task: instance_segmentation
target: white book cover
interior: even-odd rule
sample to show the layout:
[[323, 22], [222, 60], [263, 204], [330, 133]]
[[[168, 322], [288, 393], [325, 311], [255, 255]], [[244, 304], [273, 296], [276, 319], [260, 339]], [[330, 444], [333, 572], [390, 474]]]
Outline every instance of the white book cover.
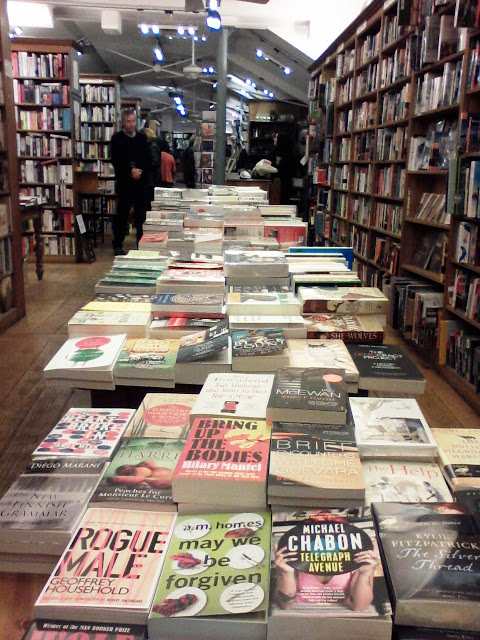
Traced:
[[315, 367], [338, 369], [345, 369], [345, 379], [347, 383], [358, 383], [359, 377], [359, 372], [347, 348], [342, 340], [326, 339], [318, 339], [296, 340], [288, 340], [288, 345], [290, 353], [290, 367], [308, 368]]
[[114, 364], [126, 340], [126, 333], [109, 336], [93, 336], [85, 338], [76, 338], [68, 339], [46, 366], [44, 370], [45, 377], [56, 377], [63, 370], [65, 377], [78, 377], [84, 379], [97, 379], [94, 374], [101, 374], [102, 380], [108, 372], [113, 379], [111, 372]]
[[440, 468], [435, 462], [407, 461], [379, 459], [367, 459], [362, 461], [362, 471], [366, 489], [365, 497], [367, 506], [374, 502], [405, 502], [410, 503], [423, 502], [452, 502], [453, 500]]
[[274, 376], [270, 374], [213, 373], [212, 373], [207, 378], [197, 399], [190, 415], [190, 422], [195, 416], [204, 415], [224, 416], [228, 418], [248, 418], [265, 419], [267, 406], [273, 383]]
[[300, 315], [300, 303], [296, 296], [291, 292], [264, 291], [255, 293], [231, 292], [227, 294], [227, 311], [229, 315], [245, 315], [254, 314], [277, 315], [281, 316], [290, 315]]
[[133, 312], [99, 311], [87, 310], [80, 310], [75, 313], [68, 323], [69, 327], [75, 325], [118, 326], [119, 330], [126, 326], [144, 328], [149, 325], [151, 313]]
[[387, 457], [391, 456], [399, 459], [418, 458], [426, 459], [435, 457], [437, 450], [437, 445], [426, 420], [416, 400], [409, 398], [386, 398], [350, 397], [350, 405], [355, 426], [356, 441], [361, 457]]
[[282, 328], [286, 327], [295, 328], [297, 327], [302, 328], [307, 326], [305, 320], [301, 315], [281, 316], [242, 315], [230, 315], [229, 320], [230, 328], [235, 329], [243, 329], [264, 327], [269, 328], [276, 326]]

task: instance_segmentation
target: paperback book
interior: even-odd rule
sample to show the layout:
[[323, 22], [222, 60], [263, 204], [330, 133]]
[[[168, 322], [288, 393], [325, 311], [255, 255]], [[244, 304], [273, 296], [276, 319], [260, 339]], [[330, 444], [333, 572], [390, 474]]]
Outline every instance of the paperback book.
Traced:
[[178, 339], [191, 334], [197, 331], [202, 331], [211, 327], [220, 322], [215, 318], [187, 318], [174, 316], [168, 317], [158, 316], [154, 313], [148, 332], [148, 338], [167, 339]]
[[159, 317], [169, 317], [173, 316], [182, 317], [219, 318], [224, 317], [223, 309], [224, 299], [223, 294], [184, 294], [183, 293], [159, 293], [155, 298], [152, 304], [152, 311]]
[[71, 408], [67, 412], [32, 453], [34, 459], [41, 457], [86, 458], [103, 459], [108, 460], [112, 457], [125, 431], [133, 418], [134, 410], [126, 409], [105, 409]]
[[226, 303], [228, 315], [268, 315], [277, 316], [300, 315], [300, 304], [298, 300], [292, 292], [283, 293], [281, 292], [269, 291], [271, 292], [253, 293], [231, 292], [227, 294], [227, 298]]
[[127, 334], [128, 337], [138, 337], [145, 336], [150, 323], [151, 314], [149, 312], [145, 313], [131, 312], [119, 312], [115, 311], [109, 312], [102, 311], [80, 310], [75, 313], [68, 323], [68, 334], [69, 338], [88, 336], [100, 332], [105, 335], [117, 334], [122, 332]]
[[382, 343], [384, 336], [384, 330], [375, 317], [368, 315], [360, 315], [327, 313], [303, 316], [307, 327], [307, 338], [312, 339], [338, 339], [342, 340], [346, 343]]
[[174, 386], [174, 373], [179, 344], [178, 340], [163, 340], [140, 338], [127, 340], [119, 356], [114, 368], [114, 378], [117, 383], [128, 381], [128, 384], [145, 386], [145, 379], [151, 386]]
[[146, 624], [155, 591], [176, 517], [174, 513], [151, 512], [117, 509], [99, 509], [93, 508], [88, 510], [37, 600], [34, 609], [36, 619], [69, 620], [73, 619], [82, 621], [135, 624]]
[[105, 624], [77, 622], [37, 621], [32, 623], [22, 640], [144, 640], [145, 636], [145, 627], [142, 625], [116, 624]]
[[341, 640], [390, 640], [392, 631], [391, 610], [379, 555], [373, 522], [368, 508], [346, 509], [321, 508], [298, 511], [272, 511], [271, 571], [271, 606], [267, 631], [267, 640], [291, 640], [298, 637], [308, 640], [331, 640], [333, 632], [335, 638]]
[[189, 419], [191, 410], [198, 396], [194, 394], [156, 393], [147, 393], [124, 434], [124, 438], [158, 438], [185, 439], [190, 423]]
[[461, 429], [453, 428], [443, 429], [431, 429], [438, 445], [438, 451], [439, 461], [446, 479], [453, 492], [475, 489], [480, 489], [480, 432], [476, 429]]
[[269, 549], [271, 530], [270, 512], [263, 510], [258, 512], [207, 514], [195, 516], [179, 516], [175, 527], [165, 563], [155, 596], [148, 623], [148, 635], [151, 640], [167, 637], [180, 640], [186, 638], [199, 638], [239, 640], [247, 639], [260, 640], [265, 637], [269, 595]]
[[346, 424], [347, 412], [347, 391], [344, 370], [338, 369], [333, 370], [326, 368], [303, 368], [286, 367], [277, 370], [268, 403], [266, 416], [268, 421], [301, 422], [308, 422], [324, 424]]
[[277, 277], [289, 277], [288, 265], [284, 253], [280, 251], [244, 251], [236, 249], [225, 250], [224, 257], [224, 272], [226, 277], [235, 276], [258, 276], [267, 275]]
[[282, 329], [258, 329], [256, 330], [236, 330], [232, 331], [232, 367], [233, 371], [274, 371], [278, 368], [289, 364], [289, 351], [286, 338]]
[[229, 328], [227, 320], [223, 320], [206, 329], [200, 331], [194, 332], [180, 338], [176, 363], [187, 363], [201, 360], [205, 360], [216, 355], [228, 347]]
[[313, 314], [329, 312], [339, 314], [355, 314], [359, 315], [370, 314], [386, 314], [388, 305], [388, 298], [377, 288], [371, 287], [299, 287], [298, 292], [298, 297], [301, 304], [301, 314]]
[[426, 420], [416, 400], [409, 398], [350, 397], [349, 402], [355, 426], [355, 435], [361, 457], [408, 459], [415, 459], [432, 460], [437, 454], [437, 444]]
[[282, 329], [286, 339], [305, 339], [307, 335], [305, 320], [300, 315], [288, 316], [278, 316], [242, 315], [229, 315], [229, 326], [231, 331], [238, 330], [248, 330], [271, 329], [275, 328]]
[[[124, 301], [95, 299], [95, 300], [89, 302], [82, 307], [82, 311], [101, 312], [106, 314], [113, 313], [117, 313], [121, 314], [126, 313], [139, 313], [141, 314], [146, 313], [151, 314], [151, 301]], [[153, 298], [153, 296], [144, 296], [147, 298]]]
[[250, 508], [264, 508], [266, 504], [266, 483], [270, 443], [270, 427], [264, 420], [231, 418], [232, 419], [200, 417], [194, 420], [187, 436], [186, 442], [174, 472], [172, 482], [174, 502], [209, 503], [223, 504], [230, 510]]

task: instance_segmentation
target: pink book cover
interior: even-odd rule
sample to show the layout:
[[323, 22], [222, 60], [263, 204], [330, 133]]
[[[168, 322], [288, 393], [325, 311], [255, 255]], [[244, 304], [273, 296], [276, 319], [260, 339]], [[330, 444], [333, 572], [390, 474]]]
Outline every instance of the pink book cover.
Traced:
[[94, 609], [148, 610], [152, 601], [177, 513], [147, 512], [135, 510], [90, 508], [86, 513], [76, 532], [68, 545], [35, 604], [35, 614], [37, 618], [49, 617], [49, 607], [55, 607], [55, 616], [59, 619], [74, 619], [77, 608], [92, 610], [92, 618]]

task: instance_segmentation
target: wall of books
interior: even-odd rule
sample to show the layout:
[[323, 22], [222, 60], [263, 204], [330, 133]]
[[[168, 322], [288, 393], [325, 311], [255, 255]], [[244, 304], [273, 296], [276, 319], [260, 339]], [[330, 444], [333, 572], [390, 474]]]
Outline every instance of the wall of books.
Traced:
[[[480, 167], [479, 104], [480, 35], [475, 19], [460, 0], [431, 0], [421, 3], [390, 0], [372, 2], [310, 68], [308, 161], [309, 175], [310, 222], [314, 229], [316, 243], [332, 246], [352, 245], [359, 274], [364, 283], [394, 292], [401, 277], [431, 296], [423, 312], [431, 334], [427, 344], [417, 344], [435, 364], [449, 365], [440, 367], [455, 387], [475, 395], [478, 377], [479, 350], [480, 249], [478, 239]], [[410, 338], [409, 327], [396, 326]]]

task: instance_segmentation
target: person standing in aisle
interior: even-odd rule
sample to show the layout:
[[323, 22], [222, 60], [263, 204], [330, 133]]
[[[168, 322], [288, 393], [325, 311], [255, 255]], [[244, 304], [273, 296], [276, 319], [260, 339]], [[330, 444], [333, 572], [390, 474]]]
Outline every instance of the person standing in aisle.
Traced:
[[148, 193], [149, 175], [152, 164], [149, 143], [146, 136], [136, 131], [136, 116], [134, 110], [128, 109], [122, 113], [122, 130], [115, 133], [112, 137], [110, 145], [110, 156], [115, 172], [117, 203], [117, 211], [113, 219], [113, 249], [115, 255], [124, 255], [123, 244], [127, 230], [128, 218], [131, 207], [133, 206], [136, 229], [137, 246], [143, 232], [143, 224], [148, 206]]
[[161, 167], [162, 187], [174, 187], [174, 177], [176, 173], [176, 165], [174, 157], [171, 153], [170, 148], [168, 144], [165, 140], [160, 140], [161, 158]]
[[161, 147], [162, 143], [153, 129], [149, 127], [144, 127], [143, 132], [149, 142], [150, 152], [152, 163], [149, 179], [148, 192], [148, 201], [151, 202], [154, 200], [154, 188], [157, 187], [162, 186], [161, 161]]
[[288, 204], [293, 192], [293, 179], [295, 172], [295, 160], [290, 137], [285, 133], [278, 133], [274, 138], [274, 149], [271, 160], [273, 166], [277, 168], [278, 172], [275, 177], [280, 178], [281, 188], [281, 196], [280, 205]]
[[189, 143], [183, 154], [182, 162], [183, 164], [183, 169], [184, 181], [187, 188], [194, 189], [196, 184], [196, 171], [194, 149], [194, 145], [196, 140], [196, 136], [192, 135], [189, 140]]

